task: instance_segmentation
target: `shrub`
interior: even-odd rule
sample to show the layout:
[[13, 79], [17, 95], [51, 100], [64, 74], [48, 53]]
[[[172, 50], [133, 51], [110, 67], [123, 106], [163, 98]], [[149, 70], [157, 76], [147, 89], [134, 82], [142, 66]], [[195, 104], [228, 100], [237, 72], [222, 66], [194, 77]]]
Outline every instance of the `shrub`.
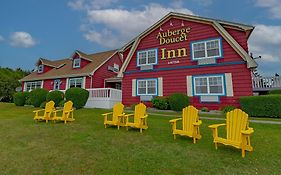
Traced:
[[224, 113], [230, 112], [231, 111], [235, 109], [236, 109], [236, 107], [231, 105], [228, 105], [220, 107], [220, 110]]
[[154, 107], [161, 110], [165, 110], [169, 109], [169, 106], [168, 97], [156, 97], [154, 98], [153, 98], [151, 102], [152, 102], [153, 106]]
[[75, 87], [73, 88], [68, 89], [65, 93], [65, 97], [68, 102], [69, 100], [73, 102], [73, 106], [77, 109], [81, 108], [85, 105], [87, 101], [89, 96], [89, 92], [87, 90], [80, 88]]
[[277, 95], [277, 94], [281, 95], [281, 90], [272, 90], [267, 93], [270, 95]]
[[32, 105], [30, 96], [28, 96], [25, 102], [25, 105]]
[[40, 108], [45, 108], [47, 102], [45, 101], [40, 104]]
[[61, 100], [58, 105], [60, 107], [64, 107], [64, 102], [65, 104], [66, 100]]
[[46, 101], [46, 96], [48, 92], [46, 89], [37, 88], [37, 89], [32, 90], [30, 93], [30, 97], [31, 105], [33, 105], [35, 107], [40, 107], [41, 104], [45, 101]]
[[202, 107], [201, 110], [203, 112], [209, 112], [209, 109], [206, 107]]
[[131, 110], [133, 110], [134, 112], [135, 108], [135, 106], [139, 103], [134, 103], [130, 105]]
[[47, 101], [51, 101], [51, 100], [55, 102], [55, 105], [56, 107], [59, 106], [60, 100], [61, 102], [64, 98], [64, 93], [60, 91], [55, 90], [57, 91], [52, 91], [48, 93], [46, 99]]
[[262, 96], [254, 96], [244, 97], [240, 97], [240, 103], [242, 110], [243, 110], [251, 116], [260, 117], [276, 117], [281, 118], [281, 95], [266, 95]]
[[24, 106], [29, 95], [29, 92], [18, 92], [14, 94], [13, 99], [16, 106]]
[[181, 111], [184, 107], [188, 106], [189, 102], [189, 100], [188, 96], [185, 95], [180, 93], [175, 93], [170, 96], [169, 97], [169, 104], [171, 109], [175, 111]]

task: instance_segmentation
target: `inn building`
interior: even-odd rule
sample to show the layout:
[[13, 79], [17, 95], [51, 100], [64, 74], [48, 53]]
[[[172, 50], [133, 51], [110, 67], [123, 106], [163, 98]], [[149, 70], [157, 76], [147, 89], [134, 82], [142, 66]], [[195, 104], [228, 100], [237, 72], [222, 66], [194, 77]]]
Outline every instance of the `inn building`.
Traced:
[[[217, 109], [222, 106], [229, 105], [239, 106], [239, 97], [253, 95], [252, 80], [252, 69], [257, 67], [255, 60], [248, 53], [248, 40], [254, 28], [253, 26], [220, 20], [171, 12], [157, 22], [125, 45], [120, 49], [111, 52], [98, 62], [95, 58], [94, 54], [90, 56], [86, 54], [78, 52], [73, 54], [71, 59], [64, 61], [55, 61], [51, 62], [43, 59], [39, 60], [37, 64], [39, 70], [22, 79], [23, 85], [23, 90], [29, 90], [31, 86], [40, 86], [49, 89], [47, 90], [57, 89], [56, 81], [61, 81], [60, 88], [65, 90], [70, 87], [75, 86], [82, 80], [81, 87], [88, 89], [96, 88], [100, 90], [104, 88], [114, 89], [118, 88], [122, 90], [118, 99], [117, 99], [108, 106], [112, 106], [114, 102], [121, 101], [127, 106], [137, 103], [141, 101], [150, 106], [152, 97], [163, 96], [168, 96], [176, 92], [185, 94], [189, 96], [191, 104], [198, 108], [207, 107], [210, 109]], [[63, 64], [68, 64], [68, 71], [63, 76], [58, 73], [60, 69], [64, 67]], [[52, 76], [43, 76], [52, 70]], [[110, 66], [115, 68], [115, 72], [109, 70]], [[84, 72], [84, 67], [88, 67], [89, 72]], [[39, 66], [44, 65], [43, 71]], [[79, 69], [75, 68], [80, 64]]]

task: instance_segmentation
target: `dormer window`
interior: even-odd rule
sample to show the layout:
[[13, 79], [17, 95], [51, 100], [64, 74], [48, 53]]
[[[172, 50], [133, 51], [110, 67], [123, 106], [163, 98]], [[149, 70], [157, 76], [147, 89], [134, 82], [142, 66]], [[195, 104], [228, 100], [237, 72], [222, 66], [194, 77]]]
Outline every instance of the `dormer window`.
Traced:
[[119, 65], [115, 63], [114, 62], [113, 71], [113, 72], [118, 73], [119, 71]]
[[73, 59], [73, 68], [80, 68], [81, 59], [79, 58], [75, 58], [77, 59]]
[[38, 66], [38, 73], [43, 73], [44, 67], [44, 65], [42, 64]]

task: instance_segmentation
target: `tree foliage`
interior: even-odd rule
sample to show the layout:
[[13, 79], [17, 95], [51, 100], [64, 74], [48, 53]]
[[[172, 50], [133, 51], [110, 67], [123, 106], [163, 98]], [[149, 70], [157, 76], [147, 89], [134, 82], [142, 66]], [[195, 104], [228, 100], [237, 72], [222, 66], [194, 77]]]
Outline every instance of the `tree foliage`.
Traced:
[[15, 69], [7, 68], [1, 68], [0, 66], [0, 101], [12, 102], [12, 98], [16, 88], [21, 86], [19, 79], [23, 78], [25, 76], [30, 73], [27, 71], [25, 71], [19, 68]]

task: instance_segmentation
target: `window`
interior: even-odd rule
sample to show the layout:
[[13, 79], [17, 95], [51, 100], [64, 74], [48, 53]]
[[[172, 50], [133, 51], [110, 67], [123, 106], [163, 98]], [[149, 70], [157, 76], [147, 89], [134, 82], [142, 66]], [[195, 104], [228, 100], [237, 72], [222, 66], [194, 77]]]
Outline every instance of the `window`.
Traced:
[[137, 95], [157, 95], [157, 80], [155, 79], [149, 79], [145, 80], [137, 80]]
[[139, 51], [137, 54], [137, 64], [138, 66], [147, 65], [152, 65], [157, 64], [157, 49], [150, 49], [152, 50]]
[[119, 72], [119, 65], [115, 63], [114, 62], [113, 71], [114, 72]]
[[54, 85], [53, 89], [56, 90], [60, 90], [60, 86], [61, 82], [58, 78], [57, 80], [54, 80]]
[[194, 91], [195, 95], [224, 95], [224, 79], [222, 75], [216, 75], [212, 76], [208, 76], [194, 77]]
[[81, 59], [79, 58], [75, 58], [77, 59], [73, 59], [73, 68], [80, 68]]
[[197, 42], [192, 43], [192, 58], [195, 60], [209, 58], [217, 58], [222, 56], [222, 52], [221, 39], [212, 39], [214, 40], [210, 40]]
[[35, 81], [33, 82], [26, 82], [25, 85], [26, 86], [25, 91], [30, 91], [37, 88], [41, 88], [42, 81]]
[[44, 65], [43, 66], [42, 64], [38, 66], [38, 73], [43, 73]]
[[69, 79], [69, 88], [74, 87], [78, 87], [82, 88], [83, 82], [83, 78], [73, 78]]

